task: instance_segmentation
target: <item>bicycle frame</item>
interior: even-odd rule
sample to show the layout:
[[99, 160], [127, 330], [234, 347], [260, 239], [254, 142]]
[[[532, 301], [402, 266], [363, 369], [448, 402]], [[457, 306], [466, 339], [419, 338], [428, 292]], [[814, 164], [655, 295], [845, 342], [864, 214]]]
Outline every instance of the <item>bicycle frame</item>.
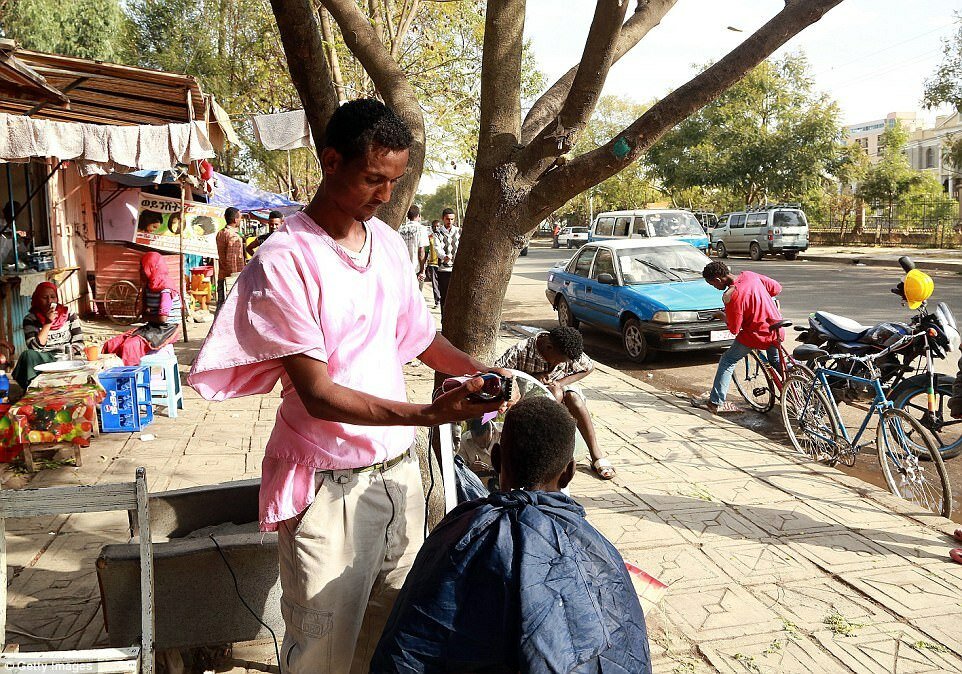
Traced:
[[[871, 379], [820, 367], [814, 371], [813, 385], [807, 395], [803, 411], [807, 411], [809, 405], [815, 389], [815, 380], [822, 387], [830, 404], [831, 413], [837, 422], [845, 441], [851, 446], [857, 446], [872, 417], [877, 414], [881, 415], [883, 409], [894, 407], [892, 403], [886, 396], [878, 378]], [[829, 377], [837, 379], [871, 386], [875, 392], [875, 398], [853, 439], [849, 434], [847, 427], [842, 419], [841, 414], [830, 388]], [[835, 438], [818, 436], [820, 440], [835, 444]]]

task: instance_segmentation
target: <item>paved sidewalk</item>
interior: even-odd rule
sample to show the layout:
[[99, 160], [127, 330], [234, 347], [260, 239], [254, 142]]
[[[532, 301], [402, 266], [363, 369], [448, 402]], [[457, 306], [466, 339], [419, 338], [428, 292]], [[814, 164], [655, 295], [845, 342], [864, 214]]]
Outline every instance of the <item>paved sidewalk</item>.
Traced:
[[[588, 510], [589, 519], [613, 541], [627, 559], [671, 586], [661, 604], [647, 615], [656, 672], [917, 672], [962, 671], [962, 623], [956, 617], [962, 603], [962, 567], [947, 561], [952, 525], [947, 520], [919, 513], [888, 494], [832, 469], [799, 462], [790, 450], [718, 417], [713, 417], [602, 365], [583, 383], [600, 437], [620, 474], [613, 482], [598, 481], [583, 460], [571, 492]], [[162, 416], [147, 431], [157, 439], [146, 441], [139, 435], [103, 435], [86, 454], [84, 467], [41, 471], [30, 487], [130, 480], [136, 466], [146, 466], [152, 491], [256, 477], [278, 399], [277, 394], [209, 404], [188, 391], [186, 409], [176, 421]], [[89, 647], [104, 640], [94, 562], [102, 544], [126, 538], [126, 516], [115, 513], [9, 522], [8, 539], [10, 574], [9, 623], [46, 636], [81, 631], [53, 648]], [[236, 673], [273, 665], [273, 645], [262, 643], [234, 648]], [[411, 399], [426, 400], [432, 385], [430, 369], [410, 366], [408, 376]], [[7, 638], [28, 648], [44, 646], [12, 632]], [[181, 353], [184, 372], [192, 353]]]
[[925, 270], [933, 270], [962, 272], [962, 250], [954, 249], [931, 249], [873, 246], [813, 246], [800, 256], [801, 259], [832, 262], [841, 261], [864, 264], [870, 266], [899, 267], [898, 258], [904, 255], [911, 257]]

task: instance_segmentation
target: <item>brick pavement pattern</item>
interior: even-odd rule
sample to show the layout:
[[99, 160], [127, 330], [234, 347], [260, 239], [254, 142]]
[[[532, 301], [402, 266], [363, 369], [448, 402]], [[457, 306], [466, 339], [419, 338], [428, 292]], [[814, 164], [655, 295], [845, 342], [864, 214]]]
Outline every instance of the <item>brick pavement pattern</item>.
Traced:
[[[833, 469], [802, 462], [790, 449], [682, 402], [600, 364], [584, 385], [599, 437], [619, 472], [613, 482], [596, 479], [582, 456], [571, 494], [587, 508], [589, 520], [615, 543], [625, 558], [670, 585], [666, 596], [647, 616], [655, 672], [915, 672], [962, 671], [962, 622], [953, 618], [962, 604], [962, 567], [947, 560], [952, 522], [916, 511], [895, 497]], [[151, 492], [256, 477], [279, 398], [277, 394], [209, 404], [187, 389], [182, 416], [171, 421], [161, 413], [146, 431], [157, 438], [145, 441], [141, 435], [102, 435], [86, 453], [84, 467], [44, 470], [31, 480], [30, 487], [129, 481], [137, 465], [147, 467]], [[46, 644], [11, 631], [7, 638], [27, 649], [90, 647], [105, 641], [94, 562], [102, 544], [125, 541], [127, 521], [122, 513], [10, 521], [7, 534], [10, 583], [9, 623], [24, 631], [51, 636], [77, 634]], [[232, 660], [236, 670], [262, 671], [275, 664], [271, 643], [236, 645]], [[407, 368], [410, 399], [427, 400], [434, 374], [426, 367]], [[184, 373], [200, 341], [179, 353]]]

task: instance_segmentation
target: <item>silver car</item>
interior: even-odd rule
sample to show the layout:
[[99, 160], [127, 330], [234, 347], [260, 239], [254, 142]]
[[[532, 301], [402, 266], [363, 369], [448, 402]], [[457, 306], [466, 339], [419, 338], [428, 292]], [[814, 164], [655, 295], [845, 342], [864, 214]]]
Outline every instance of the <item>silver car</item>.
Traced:
[[800, 252], [804, 252], [809, 246], [809, 227], [805, 214], [797, 204], [779, 204], [750, 210], [733, 212], [722, 215], [717, 226], [711, 232], [712, 247], [720, 257], [724, 258], [733, 253], [746, 253], [754, 260], [760, 260], [763, 256], [781, 254], [786, 260], [794, 260]]

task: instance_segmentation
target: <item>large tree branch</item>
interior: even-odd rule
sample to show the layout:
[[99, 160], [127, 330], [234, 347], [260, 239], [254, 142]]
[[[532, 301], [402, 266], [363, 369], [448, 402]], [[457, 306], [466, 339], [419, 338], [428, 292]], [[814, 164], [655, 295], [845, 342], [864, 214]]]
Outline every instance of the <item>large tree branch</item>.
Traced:
[[[526, 116], [522, 127], [521, 142], [528, 145], [557, 116], [565, 102], [579, 69], [579, 65], [575, 65], [552, 85], [534, 104]], [[654, 28], [674, 5], [678, 0], [638, 0], [637, 8], [620, 29], [613, 50], [612, 63], [616, 62], [629, 51]]]
[[302, 103], [316, 146], [322, 144], [327, 123], [338, 103], [314, 9], [310, 0], [271, 0], [272, 9], [276, 18], [281, 39], [291, 77]]
[[414, 137], [414, 145], [411, 149], [408, 171], [395, 187], [391, 201], [380, 209], [379, 216], [394, 227], [399, 227], [415, 193], [422, 172], [425, 153], [425, 133], [423, 115], [414, 90], [406, 76], [378, 36], [367, 17], [361, 12], [355, 0], [321, 0], [337, 23], [346, 45], [357, 58], [371, 79], [377, 91], [387, 105], [407, 123]]
[[531, 217], [527, 222], [544, 217], [575, 195], [603, 181], [632, 163], [667, 131], [721, 94], [794, 36], [818, 20], [843, 0], [787, 0], [784, 9], [722, 59], [661, 100], [619, 134], [603, 146], [576, 158], [567, 164], [548, 172], [532, 191], [528, 204]]
[[324, 6], [320, 5], [317, 10], [319, 18], [322, 37], [327, 48], [327, 55], [331, 68], [332, 80], [337, 96], [339, 104], [345, 102], [347, 98], [345, 91], [333, 30], [330, 19], [330, 15]]
[[520, 133], [520, 98], [524, 24], [526, 0], [488, 0], [486, 10], [482, 65], [480, 119], [478, 158], [500, 163], [513, 146], [517, 145]]
[[527, 145], [518, 162], [520, 172], [528, 177], [537, 176], [550, 167], [555, 157], [571, 149], [575, 136], [584, 126], [596, 106], [616, 52], [615, 44], [623, 23], [628, 4], [625, 0], [597, 0], [595, 12], [586, 41], [583, 54], [567, 96], [554, 122], [543, 129], [533, 141]]

